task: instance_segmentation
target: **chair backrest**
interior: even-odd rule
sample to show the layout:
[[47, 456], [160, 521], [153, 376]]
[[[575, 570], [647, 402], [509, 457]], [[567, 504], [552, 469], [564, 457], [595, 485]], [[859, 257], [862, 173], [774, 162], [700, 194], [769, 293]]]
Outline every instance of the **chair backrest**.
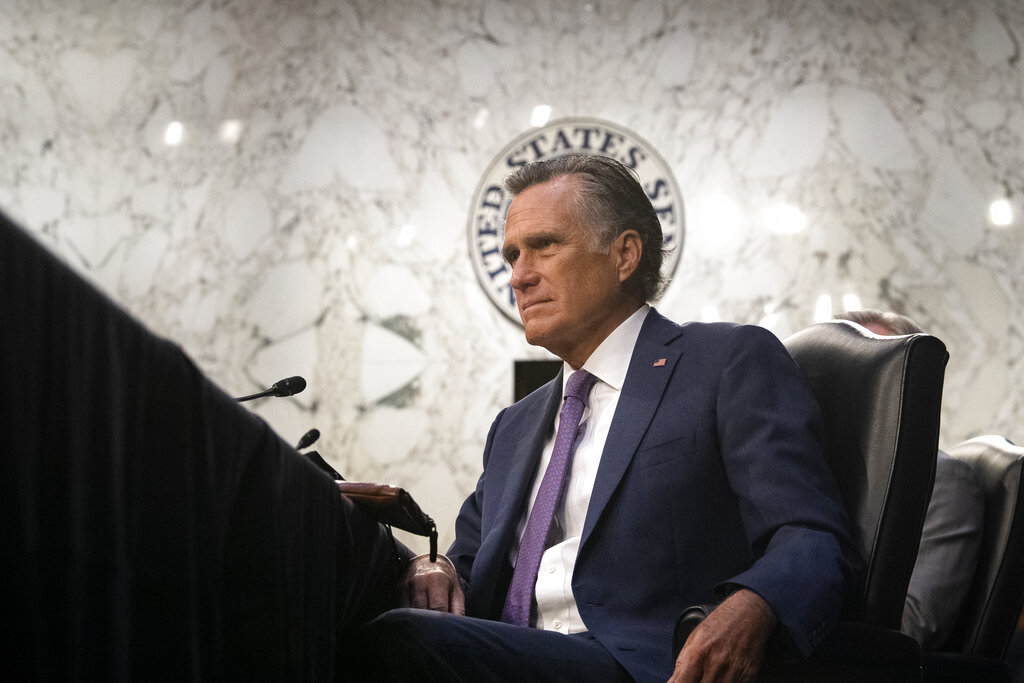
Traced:
[[846, 618], [898, 631], [907, 589], [915, 561], [922, 527], [933, 484], [939, 429], [941, 394], [948, 353], [942, 341], [927, 334], [881, 337], [852, 322], [830, 321], [813, 325], [787, 338], [784, 343], [806, 377], [820, 405], [824, 417], [826, 455], [850, 515], [854, 537], [866, 565], [863, 585], [847, 610]]
[[1024, 602], [1024, 484], [1024, 448], [1014, 445], [1001, 436], [988, 435], [971, 439], [946, 450], [948, 454], [971, 465], [984, 491], [985, 499], [984, 533], [974, 580], [957, 623], [943, 650], [958, 652], [996, 659], [1002, 659]]

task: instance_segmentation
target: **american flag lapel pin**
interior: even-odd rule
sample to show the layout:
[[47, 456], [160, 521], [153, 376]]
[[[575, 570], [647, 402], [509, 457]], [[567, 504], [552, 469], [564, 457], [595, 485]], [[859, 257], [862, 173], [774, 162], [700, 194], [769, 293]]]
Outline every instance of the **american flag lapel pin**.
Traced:
[[653, 367], [660, 367], [665, 366], [667, 358], [660, 358], [653, 363]]

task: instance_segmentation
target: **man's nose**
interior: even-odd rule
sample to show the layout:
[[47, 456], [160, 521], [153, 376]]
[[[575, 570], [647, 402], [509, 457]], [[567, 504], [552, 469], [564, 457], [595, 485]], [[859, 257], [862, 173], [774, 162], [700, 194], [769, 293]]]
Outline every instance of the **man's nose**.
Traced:
[[520, 290], [537, 282], [537, 274], [530, 259], [521, 255], [511, 267], [510, 285], [515, 290]]

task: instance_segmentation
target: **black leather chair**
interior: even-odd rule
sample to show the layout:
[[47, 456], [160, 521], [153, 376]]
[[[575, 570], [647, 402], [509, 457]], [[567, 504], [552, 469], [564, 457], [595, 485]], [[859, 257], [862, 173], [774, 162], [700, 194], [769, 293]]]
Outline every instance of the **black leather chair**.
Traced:
[[961, 615], [949, 639], [940, 652], [930, 653], [925, 657], [925, 681], [1010, 681], [1010, 672], [1003, 658], [1024, 602], [1024, 448], [1015, 445], [1000, 436], [988, 435], [968, 440], [947, 450], [950, 456], [969, 463], [976, 474], [985, 494], [984, 535], [974, 580]]
[[[861, 585], [851, 599], [842, 623], [806, 661], [775, 642], [770, 645], [760, 677], [761, 681], [921, 681], [921, 649], [914, 639], [898, 631], [908, 583], [913, 567], [933, 481], [938, 439], [941, 396], [947, 353], [943, 342], [927, 334], [881, 337], [845, 320], [817, 324], [788, 337], [784, 343], [805, 375], [821, 407], [825, 426], [826, 454], [848, 510], [857, 546], [867, 567]], [[678, 648], [706, 610], [697, 607], [681, 616], [675, 643]]]

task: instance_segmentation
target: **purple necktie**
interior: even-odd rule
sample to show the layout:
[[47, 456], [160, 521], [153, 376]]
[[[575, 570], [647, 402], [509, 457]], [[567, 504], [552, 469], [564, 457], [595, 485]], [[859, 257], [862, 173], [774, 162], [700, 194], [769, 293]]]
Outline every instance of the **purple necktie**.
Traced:
[[554, 514], [560, 501], [570, 467], [574, 443], [590, 391], [597, 378], [584, 370], [578, 370], [571, 375], [567, 383], [559, 423], [552, 454], [522, 537], [513, 575], [501, 618], [503, 622], [524, 626], [530, 626], [534, 589], [541, 559]]

